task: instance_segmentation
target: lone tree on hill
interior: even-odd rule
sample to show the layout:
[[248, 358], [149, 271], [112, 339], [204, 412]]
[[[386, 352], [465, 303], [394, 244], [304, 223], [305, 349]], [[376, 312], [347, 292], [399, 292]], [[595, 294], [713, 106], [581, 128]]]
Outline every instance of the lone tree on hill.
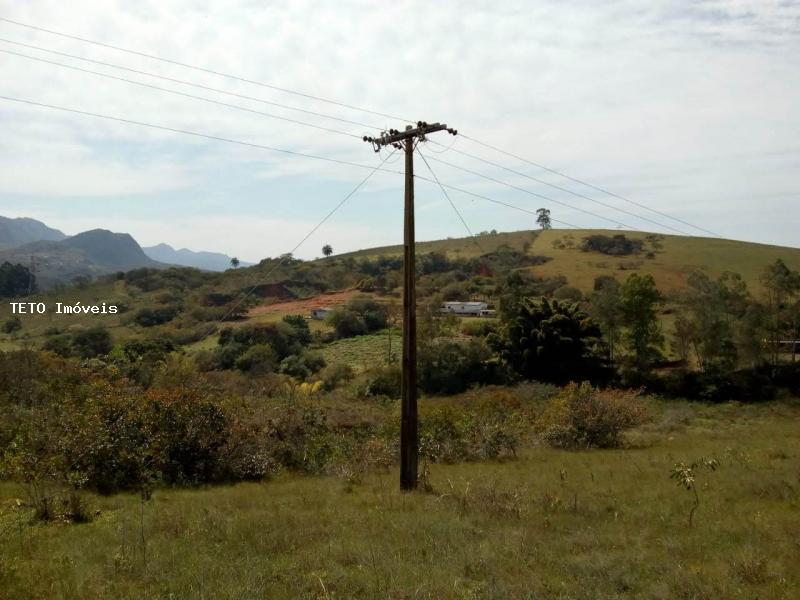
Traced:
[[230, 259], [230, 263], [233, 268], [238, 268], [240, 261], [237, 257], [233, 257]]
[[329, 244], [325, 244], [322, 249], [322, 252], [325, 257], [330, 257], [333, 253], [333, 249], [331, 245]]
[[540, 208], [536, 211], [538, 216], [536, 221], [542, 230], [548, 229], [552, 229], [552, 225], [550, 215], [550, 210], [545, 208]]

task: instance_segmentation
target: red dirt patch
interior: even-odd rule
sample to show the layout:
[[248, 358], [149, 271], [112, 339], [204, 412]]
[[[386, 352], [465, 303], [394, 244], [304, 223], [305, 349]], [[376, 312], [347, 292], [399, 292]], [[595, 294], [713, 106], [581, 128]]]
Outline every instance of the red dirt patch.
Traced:
[[346, 290], [335, 292], [329, 292], [310, 298], [260, 305], [253, 308], [248, 311], [247, 316], [250, 317], [266, 314], [283, 313], [308, 315], [313, 309], [324, 308], [332, 308], [344, 305], [353, 297], [362, 294], [357, 290]]

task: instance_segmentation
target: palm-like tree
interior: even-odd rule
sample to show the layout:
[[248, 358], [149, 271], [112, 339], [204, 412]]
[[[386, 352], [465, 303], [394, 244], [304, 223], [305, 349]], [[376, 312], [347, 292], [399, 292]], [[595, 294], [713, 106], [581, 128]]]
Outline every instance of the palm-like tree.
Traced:
[[230, 263], [233, 268], [238, 268], [238, 267], [240, 263], [239, 259], [237, 257], [233, 257], [230, 259]]
[[333, 254], [333, 249], [331, 245], [329, 244], [325, 244], [322, 249], [322, 252], [325, 257], [328, 257]]

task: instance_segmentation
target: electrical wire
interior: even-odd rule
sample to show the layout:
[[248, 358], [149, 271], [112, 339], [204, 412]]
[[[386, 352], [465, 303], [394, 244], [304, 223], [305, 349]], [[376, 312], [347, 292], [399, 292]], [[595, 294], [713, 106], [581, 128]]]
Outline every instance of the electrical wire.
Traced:
[[[364, 169], [373, 169], [374, 165], [368, 165], [285, 149], [218, 136], [139, 121], [75, 109], [8, 96], [0, 95], [0, 99], [45, 108], [51, 109], [119, 122], [201, 138], [281, 153], [292, 156], [307, 158], [343, 165], [358, 167]], [[403, 175], [403, 172], [380, 168], [380, 171]]]
[[[658, 226], [685, 235], [689, 235], [687, 232], [640, 215], [636, 213], [623, 209], [614, 206], [595, 199], [591, 197], [560, 186], [516, 170], [467, 152], [449, 147], [454, 152], [522, 177], [526, 178], [541, 184], [589, 201], [609, 209], [617, 211]], [[431, 142], [444, 148], [444, 145], [434, 141]]]
[[[138, 121], [75, 109], [7, 96], [0, 95], [0, 99], [45, 108], [88, 116], [176, 133], [249, 147], [283, 153], [288, 155], [319, 160], [327, 162], [400, 175], [404, 175], [404, 172], [384, 168], [380, 162], [378, 166], [363, 164], [289, 150], [217, 136]], [[499, 205], [529, 214], [538, 216], [536, 212], [460, 188], [415, 174], [415, 178], [432, 183], [437, 183], [445, 188], [456, 191]], [[551, 221], [577, 229], [582, 228], [565, 221], [551, 218]]]
[[430, 157], [431, 160], [473, 175], [493, 182], [528, 194], [566, 207], [571, 209], [615, 224], [631, 230], [636, 230], [631, 226], [611, 218], [568, 204], [564, 202], [500, 180], [492, 177], [443, 160], [438, 158]]
[[618, 199], [654, 213], [715, 237], [724, 237], [719, 234], [686, 221], [627, 198], [605, 189], [546, 166], [535, 162], [482, 141], [459, 132], [460, 136], [477, 144], [500, 153], [562, 177]]
[[68, 53], [58, 51], [35, 45], [20, 42], [0, 37], [0, 42], [6, 43], [93, 64], [175, 83], [256, 102], [340, 122], [376, 130], [382, 130], [382, 127], [301, 108], [271, 101], [214, 87], [127, 67], [108, 62], [91, 59]]
[[0, 53], [6, 54], [41, 62], [77, 71], [139, 86], [163, 92], [189, 98], [267, 117], [346, 136], [358, 139], [362, 139], [362, 136], [343, 131], [285, 117], [248, 108], [240, 105], [232, 104], [167, 88], [95, 71], [79, 67], [11, 51], [0, 49]]
[[483, 253], [482, 249], [475, 239], [474, 233], [472, 231], [464, 218], [458, 209], [445, 188], [444, 188], [422, 152], [418, 147], [416, 150], [444, 195], [450, 205], [463, 225], [469, 236], [475, 242], [479, 249]]
[[[532, 210], [521, 207], [502, 201], [497, 200], [490, 197], [457, 187], [449, 184], [438, 182], [436, 180], [415, 174], [415, 178], [432, 183], [437, 183], [444, 188], [455, 191], [495, 204], [506, 207], [528, 214], [533, 215], [538, 217], [538, 213]], [[559, 223], [575, 229], [583, 229], [585, 228], [557, 219], [551, 218], [551, 222]]]
[[367, 176], [363, 179], [338, 203], [287, 253], [280, 255], [279, 261], [273, 265], [271, 269], [264, 275], [258, 275], [260, 282], [255, 284], [229, 309], [225, 312], [223, 316], [212, 324], [208, 332], [203, 335], [204, 338], [211, 334], [217, 325], [229, 318], [255, 290], [261, 283], [266, 280], [279, 268], [330, 218], [360, 189], [364, 186], [367, 182], [394, 153], [393, 149], [378, 165], [373, 168]]
[[344, 108], [411, 123], [412, 121], [397, 116], [368, 109], [326, 98], [270, 84], [228, 73], [177, 61], [159, 56], [98, 41], [10, 19], [0, 16], [0, 21], [37, 31], [118, 51], [205, 73], [223, 77], [242, 82], [334, 105]]

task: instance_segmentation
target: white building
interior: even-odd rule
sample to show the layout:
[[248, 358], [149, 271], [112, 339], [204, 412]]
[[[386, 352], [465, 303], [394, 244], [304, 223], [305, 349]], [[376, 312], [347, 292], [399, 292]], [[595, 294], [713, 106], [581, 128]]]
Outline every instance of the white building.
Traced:
[[322, 320], [326, 319], [329, 314], [330, 314], [331, 310], [326, 308], [316, 308], [311, 311], [311, 315], [313, 319], [318, 320]]
[[488, 306], [487, 302], [472, 301], [468, 302], [445, 302], [441, 305], [440, 312], [468, 316], [481, 316], [482, 312], [488, 310]]

